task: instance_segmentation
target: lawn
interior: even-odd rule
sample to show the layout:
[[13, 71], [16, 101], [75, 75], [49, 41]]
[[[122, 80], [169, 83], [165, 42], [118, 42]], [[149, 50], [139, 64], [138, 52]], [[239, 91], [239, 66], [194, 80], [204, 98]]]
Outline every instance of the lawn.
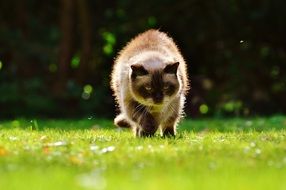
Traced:
[[30, 120], [22, 119], [7, 121], [0, 121], [0, 190], [50, 190], [97, 189], [101, 190], [108, 189], [162, 189], [166, 190], [171, 189], [239, 189], [243, 190], [264, 189], [286, 190], [286, 116], [274, 116], [269, 118], [229, 119], [212, 119], [186, 120], [180, 124], [177, 138], [163, 138], [159, 137], [138, 139], [134, 138], [130, 131], [116, 129], [110, 120], [101, 120], [92, 118], [76, 120]]

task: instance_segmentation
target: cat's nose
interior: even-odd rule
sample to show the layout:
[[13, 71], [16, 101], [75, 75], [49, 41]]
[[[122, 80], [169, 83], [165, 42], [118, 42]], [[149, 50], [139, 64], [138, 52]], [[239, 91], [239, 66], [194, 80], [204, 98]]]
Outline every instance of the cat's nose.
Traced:
[[157, 95], [156, 93], [153, 99], [155, 103], [162, 103], [163, 99], [163, 94], [162, 93], [158, 93]]

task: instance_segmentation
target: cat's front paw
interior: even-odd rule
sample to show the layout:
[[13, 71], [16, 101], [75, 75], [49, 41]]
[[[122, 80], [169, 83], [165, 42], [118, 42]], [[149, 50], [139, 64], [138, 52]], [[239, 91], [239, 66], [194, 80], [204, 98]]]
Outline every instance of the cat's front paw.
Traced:
[[163, 132], [163, 137], [175, 137], [175, 131], [173, 127], [168, 127], [170, 128], [166, 128]]
[[147, 131], [143, 129], [138, 128], [136, 132], [136, 137], [153, 137], [155, 133], [154, 131]]

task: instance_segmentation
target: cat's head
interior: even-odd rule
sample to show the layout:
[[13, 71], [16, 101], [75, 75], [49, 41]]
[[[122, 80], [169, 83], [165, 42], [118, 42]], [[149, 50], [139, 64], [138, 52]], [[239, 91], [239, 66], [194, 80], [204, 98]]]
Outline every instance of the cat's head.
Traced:
[[137, 64], [131, 65], [130, 84], [131, 91], [136, 101], [142, 104], [150, 106], [158, 105], [159, 106], [172, 100], [178, 93], [180, 88], [180, 84], [177, 73], [179, 62], [170, 63], [161, 68], [154, 69], [150, 69], [146, 68], [141, 64]]

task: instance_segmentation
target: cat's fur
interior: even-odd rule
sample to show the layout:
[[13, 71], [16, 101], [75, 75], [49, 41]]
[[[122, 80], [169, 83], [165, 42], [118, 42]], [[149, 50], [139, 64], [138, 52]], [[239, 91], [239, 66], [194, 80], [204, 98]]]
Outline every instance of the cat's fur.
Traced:
[[186, 64], [181, 54], [173, 40], [164, 33], [157, 30], [149, 30], [140, 34], [128, 43], [119, 54], [114, 65], [111, 77], [111, 85], [116, 101], [119, 106], [121, 112], [114, 120], [115, 124], [120, 127], [131, 127], [137, 136], [152, 136], [159, 127], [162, 135], [174, 136], [176, 133], [176, 126], [182, 115], [185, 97], [189, 87]]

